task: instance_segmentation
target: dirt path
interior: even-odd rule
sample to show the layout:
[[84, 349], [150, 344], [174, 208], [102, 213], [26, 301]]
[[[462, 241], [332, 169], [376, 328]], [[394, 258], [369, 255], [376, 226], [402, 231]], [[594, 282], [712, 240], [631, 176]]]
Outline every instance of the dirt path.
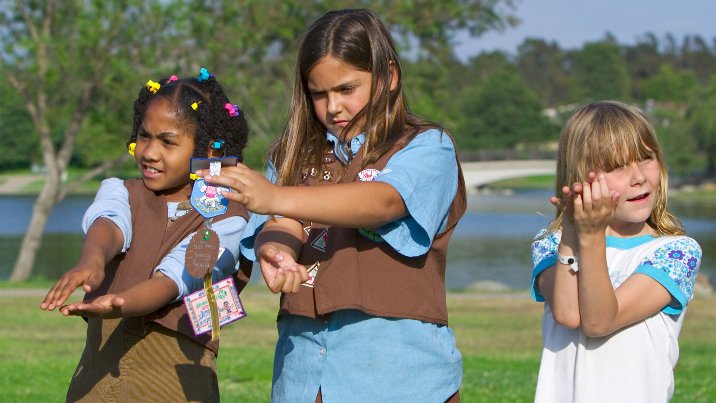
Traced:
[[43, 179], [43, 176], [39, 175], [14, 175], [12, 176], [4, 176], [0, 183], [0, 195], [5, 194], [17, 194], [28, 185], [36, 181]]

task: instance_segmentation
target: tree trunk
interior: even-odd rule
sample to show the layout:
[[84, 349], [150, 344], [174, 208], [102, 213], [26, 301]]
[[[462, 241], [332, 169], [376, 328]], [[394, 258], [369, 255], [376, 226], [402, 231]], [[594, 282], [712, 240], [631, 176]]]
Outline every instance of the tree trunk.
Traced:
[[9, 281], [14, 282], [27, 280], [31, 275], [36, 255], [41, 243], [41, 238], [47, 221], [57, 201], [57, 197], [59, 190], [59, 176], [49, 175], [43, 188], [36, 200], [34, 206], [31, 221], [21, 245], [19, 254], [14, 266]]

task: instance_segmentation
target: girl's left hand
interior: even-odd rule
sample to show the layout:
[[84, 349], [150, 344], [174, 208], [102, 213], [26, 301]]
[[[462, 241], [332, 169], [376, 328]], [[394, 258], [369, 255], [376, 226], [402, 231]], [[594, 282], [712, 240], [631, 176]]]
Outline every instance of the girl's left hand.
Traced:
[[271, 183], [260, 173], [251, 169], [243, 164], [239, 163], [234, 167], [228, 167], [222, 168], [220, 176], [210, 176], [208, 170], [201, 170], [196, 173], [199, 176], [204, 176], [205, 182], [230, 188], [235, 192], [222, 192], [222, 196], [228, 199], [242, 204], [250, 211], [260, 214], [275, 214], [274, 203], [277, 200], [280, 187]]
[[121, 317], [121, 306], [124, 305], [124, 299], [115, 294], [109, 294], [98, 297], [93, 301], [88, 303], [82, 302], [70, 304], [60, 307], [60, 312], [65, 316], [73, 316], [96, 317], [108, 319], [109, 318], [117, 318]]
[[603, 235], [614, 214], [618, 203], [619, 193], [615, 191], [611, 191], [607, 185], [605, 175], [599, 172], [595, 181], [582, 183], [582, 190], [581, 194], [577, 194], [574, 200], [574, 218], [575, 226], [579, 235]]

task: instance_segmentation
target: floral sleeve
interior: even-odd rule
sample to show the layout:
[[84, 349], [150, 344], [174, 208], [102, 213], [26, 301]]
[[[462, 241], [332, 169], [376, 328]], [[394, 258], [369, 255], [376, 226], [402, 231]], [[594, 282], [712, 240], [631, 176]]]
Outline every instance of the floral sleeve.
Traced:
[[543, 237], [546, 231], [543, 229], [537, 234], [531, 248], [533, 265], [531, 288], [532, 297], [536, 301], [543, 303], [544, 299], [537, 285], [536, 280], [539, 274], [545, 270], [553, 266], [557, 263], [557, 249], [561, 239], [561, 232], [551, 233]]
[[665, 244], [643, 259], [636, 272], [648, 275], [653, 278], [666, 288], [672, 296], [672, 303], [662, 311], [669, 314], [679, 314], [693, 297], [693, 289], [701, 262], [702, 254], [701, 248], [695, 240], [687, 237], [679, 237], [674, 240]]

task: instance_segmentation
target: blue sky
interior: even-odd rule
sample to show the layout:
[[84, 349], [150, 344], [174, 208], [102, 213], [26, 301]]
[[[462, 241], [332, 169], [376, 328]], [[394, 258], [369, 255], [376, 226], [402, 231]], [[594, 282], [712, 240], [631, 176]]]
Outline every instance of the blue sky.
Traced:
[[516, 15], [522, 22], [516, 27], [507, 29], [503, 32], [489, 32], [478, 38], [458, 38], [463, 42], [455, 48], [460, 58], [465, 59], [480, 52], [501, 49], [515, 54], [517, 47], [527, 37], [532, 37], [555, 41], [564, 49], [580, 48], [583, 43], [602, 39], [607, 31], [613, 34], [621, 44], [632, 44], [646, 32], [653, 32], [660, 40], [668, 33], [673, 33], [679, 44], [686, 34], [699, 34], [713, 47], [713, 39], [716, 35], [716, 0], [521, 0], [516, 9]]

